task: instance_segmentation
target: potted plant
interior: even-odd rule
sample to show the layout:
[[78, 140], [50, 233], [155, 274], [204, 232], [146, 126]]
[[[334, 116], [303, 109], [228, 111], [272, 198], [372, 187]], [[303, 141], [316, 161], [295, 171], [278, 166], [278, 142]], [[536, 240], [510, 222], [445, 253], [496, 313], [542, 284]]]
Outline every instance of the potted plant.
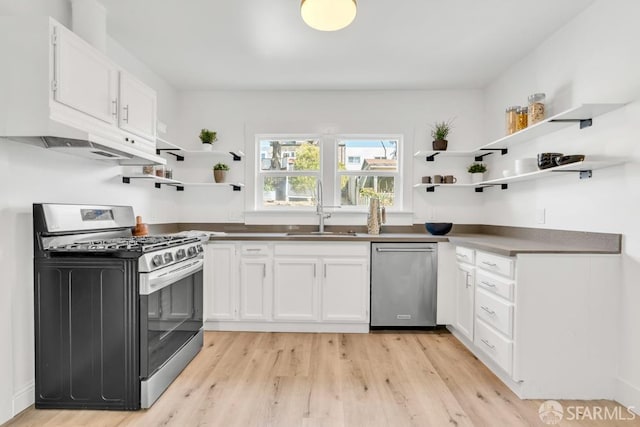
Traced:
[[487, 170], [486, 166], [482, 163], [473, 163], [468, 167], [468, 171], [471, 175], [471, 180], [474, 185], [484, 180], [484, 175]]
[[431, 131], [431, 135], [433, 139], [433, 150], [444, 151], [447, 149], [448, 142], [447, 137], [452, 127], [451, 120], [449, 121], [436, 122], [433, 126]]
[[226, 175], [229, 170], [229, 166], [227, 164], [223, 163], [218, 163], [213, 166], [214, 179], [216, 183], [224, 183], [226, 178]]
[[209, 129], [203, 128], [200, 133], [199, 138], [200, 138], [203, 145], [203, 150], [207, 151], [211, 151], [212, 149], [212, 143], [216, 141], [217, 141], [217, 132], [208, 130]]

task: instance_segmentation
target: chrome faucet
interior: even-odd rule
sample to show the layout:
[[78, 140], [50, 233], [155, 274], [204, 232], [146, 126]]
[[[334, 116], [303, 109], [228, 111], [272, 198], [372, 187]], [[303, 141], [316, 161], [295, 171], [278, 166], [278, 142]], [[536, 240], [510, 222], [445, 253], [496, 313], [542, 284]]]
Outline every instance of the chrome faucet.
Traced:
[[[322, 234], [326, 231], [324, 230], [325, 226], [324, 221], [331, 217], [331, 213], [325, 213], [324, 208], [325, 208], [323, 200], [323, 188], [322, 181], [318, 178], [316, 185], [316, 213], [319, 217], [319, 229], [318, 233]], [[336, 208], [340, 208], [340, 206], [325, 206], [327, 207]]]

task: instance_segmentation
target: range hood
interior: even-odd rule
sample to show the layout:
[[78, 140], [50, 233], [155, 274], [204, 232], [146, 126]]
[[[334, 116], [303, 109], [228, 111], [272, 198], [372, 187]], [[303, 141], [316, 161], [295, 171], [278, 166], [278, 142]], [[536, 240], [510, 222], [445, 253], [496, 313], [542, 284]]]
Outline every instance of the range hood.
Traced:
[[88, 140], [81, 140], [77, 139], [48, 136], [40, 137], [46, 148], [56, 151], [64, 152], [93, 159], [108, 160], [131, 160], [135, 156]]

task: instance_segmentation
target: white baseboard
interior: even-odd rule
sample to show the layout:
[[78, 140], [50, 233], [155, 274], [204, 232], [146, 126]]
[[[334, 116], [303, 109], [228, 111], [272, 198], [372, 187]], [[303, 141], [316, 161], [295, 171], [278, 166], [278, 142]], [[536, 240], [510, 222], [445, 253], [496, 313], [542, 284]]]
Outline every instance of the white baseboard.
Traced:
[[25, 409], [34, 404], [35, 400], [35, 385], [34, 381], [32, 381], [26, 385], [16, 392], [14, 393], [13, 400], [13, 416], [15, 416], [21, 412]]
[[322, 333], [369, 333], [369, 323], [320, 323], [268, 322], [224, 321], [205, 321], [204, 329], [208, 331], [234, 331], [257, 332], [299, 332]]
[[626, 407], [630, 409], [635, 413], [640, 415], [640, 387], [637, 387], [619, 378], [617, 378], [615, 382], [616, 383], [614, 399], [621, 404]]

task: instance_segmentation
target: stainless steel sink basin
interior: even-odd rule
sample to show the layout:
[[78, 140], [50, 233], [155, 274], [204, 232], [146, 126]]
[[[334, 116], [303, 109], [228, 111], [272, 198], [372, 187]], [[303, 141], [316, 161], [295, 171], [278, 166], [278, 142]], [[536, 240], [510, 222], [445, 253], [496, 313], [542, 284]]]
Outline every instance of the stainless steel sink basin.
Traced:
[[288, 236], [355, 236], [358, 234], [355, 232], [335, 232], [327, 231], [321, 232], [317, 231], [313, 232], [306, 232], [289, 232], [285, 234]]

